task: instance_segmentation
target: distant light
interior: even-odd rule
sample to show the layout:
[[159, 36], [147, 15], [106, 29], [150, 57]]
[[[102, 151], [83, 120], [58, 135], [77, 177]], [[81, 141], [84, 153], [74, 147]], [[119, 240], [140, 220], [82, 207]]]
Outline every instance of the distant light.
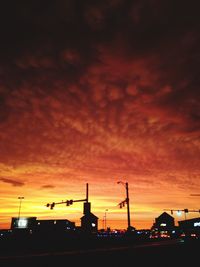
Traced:
[[181, 211], [177, 211], [177, 215], [180, 216], [182, 215], [182, 212]]
[[92, 227], [95, 227], [97, 225], [94, 223], [92, 223]]
[[175, 233], [175, 230], [173, 230], [172, 233]]
[[194, 227], [199, 227], [200, 226], [200, 222], [195, 222], [194, 225]]
[[17, 224], [19, 228], [26, 228], [28, 223], [28, 220], [25, 218], [21, 218], [18, 220], [18, 224]]
[[55, 219], [54, 224], [56, 224], [56, 220]]
[[190, 235], [193, 237], [196, 237], [196, 234], [194, 233]]
[[161, 223], [160, 226], [164, 226], [165, 228], [166, 224], [167, 223]]

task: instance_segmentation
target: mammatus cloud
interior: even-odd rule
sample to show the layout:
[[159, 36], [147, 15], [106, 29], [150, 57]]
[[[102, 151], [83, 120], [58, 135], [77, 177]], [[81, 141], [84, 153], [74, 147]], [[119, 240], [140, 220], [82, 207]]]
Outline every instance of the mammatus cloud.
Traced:
[[20, 181], [7, 178], [4, 178], [0, 177], [0, 181], [4, 182], [5, 183], [9, 184], [16, 187], [20, 187], [25, 185], [25, 183]]

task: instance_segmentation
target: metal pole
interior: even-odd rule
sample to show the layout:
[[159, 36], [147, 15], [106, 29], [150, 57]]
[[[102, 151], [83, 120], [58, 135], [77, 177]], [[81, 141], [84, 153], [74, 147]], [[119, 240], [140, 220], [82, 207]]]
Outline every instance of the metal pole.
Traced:
[[88, 183], [86, 183], [86, 202], [88, 202]]
[[105, 212], [105, 232], [106, 230], [106, 210]]
[[24, 197], [18, 197], [18, 198], [20, 201], [19, 206], [18, 219], [20, 219], [21, 203], [23, 198], [24, 200]]
[[125, 183], [121, 181], [116, 182], [119, 184], [120, 184], [120, 183], [124, 185], [126, 189], [126, 201], [125, 199], [127, 206], [127, 214], [128, 226], [127, 230], [129, 231], [131, 229], [130, 216], [130, 212], [129, 197], [128, 182]]
[[128, 225], [128, 229], [129, 231], [131, 226], [130, 219], [130, 213], [129, 198], [128, 183], [127, 181], [126, 184], [126, 195], [127, 209], [127, 215]]
[[105, 224], [105, 232], [107, 227], [106, 222], [107, 224], [106, 220], [107, 218], [106, 217], [106, 213], [108, 210], [107, 208], [105, 211], [105, 217], [104, 215], [105, 222], [104, 220]]

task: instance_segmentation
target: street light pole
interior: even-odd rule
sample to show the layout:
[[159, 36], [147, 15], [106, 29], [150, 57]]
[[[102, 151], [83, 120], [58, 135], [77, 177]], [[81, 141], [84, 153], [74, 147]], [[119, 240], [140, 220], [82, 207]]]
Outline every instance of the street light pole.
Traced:
[[109, 210], [107, 209], [106, 208], [104, 218], [105, 230], [106, 231], [107, 224], [106, 219], [107, 219], [106, 216], [106, 212]]
[[20, 201], [19, 204], [19, 208], [18, 217], [18, 221], [20, 219], [21, 205], [22, 199], [24, 199], [24, 197], [18, 197], [19, 201]]
[[128, 230], [130, 230], [130, 225], [131, 227], [130, 220], [130, 213], [129, 198], [129, 193], [128, 186], [128, 182], [126, 182], [126, 195], [127, 209], [127, 214], [128, 226]]
[[127, 216], [128, 226], [127, 230], [130, 230], [131, 229], [130, 216], [130, 210], [129, 199], [129, 195], [128, 182], [125, 183], [121, 181], [119, 181], [116, 183], [124, 185], [126, 189], [126, 197], [125, 201], [127, 205]]

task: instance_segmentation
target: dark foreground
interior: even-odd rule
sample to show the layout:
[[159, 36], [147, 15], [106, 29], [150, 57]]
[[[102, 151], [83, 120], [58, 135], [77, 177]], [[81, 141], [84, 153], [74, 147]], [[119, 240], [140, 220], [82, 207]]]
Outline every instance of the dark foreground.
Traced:
[[101, 243], [101, 245], [89, 244], [86, 243], [85, 246], [73, 248], [57, 248], [46, 250], [28, 250], [19, 251], [20, 244], [16, 247], [16, 251], [11, 253], [1, 253], [0, 260], [0, 266], [3, 267], [30, 267], [34, 266], [37, 267], [68, 266], [72, 267], [77, 266], [108, 266], [112, 267], [119, 266], [136, 266], [140, 267], [145, 266], [150, 266], [157, 267], [168, 266], [172, 267], [175, 266], [179, 267], [186, 266], [198, 266], [199, 262], [200, 244], [199, 240], [182, 240], [178, 239], [176, 240], [160, 240], [148, 242], [138, 242], [112, 244]]

